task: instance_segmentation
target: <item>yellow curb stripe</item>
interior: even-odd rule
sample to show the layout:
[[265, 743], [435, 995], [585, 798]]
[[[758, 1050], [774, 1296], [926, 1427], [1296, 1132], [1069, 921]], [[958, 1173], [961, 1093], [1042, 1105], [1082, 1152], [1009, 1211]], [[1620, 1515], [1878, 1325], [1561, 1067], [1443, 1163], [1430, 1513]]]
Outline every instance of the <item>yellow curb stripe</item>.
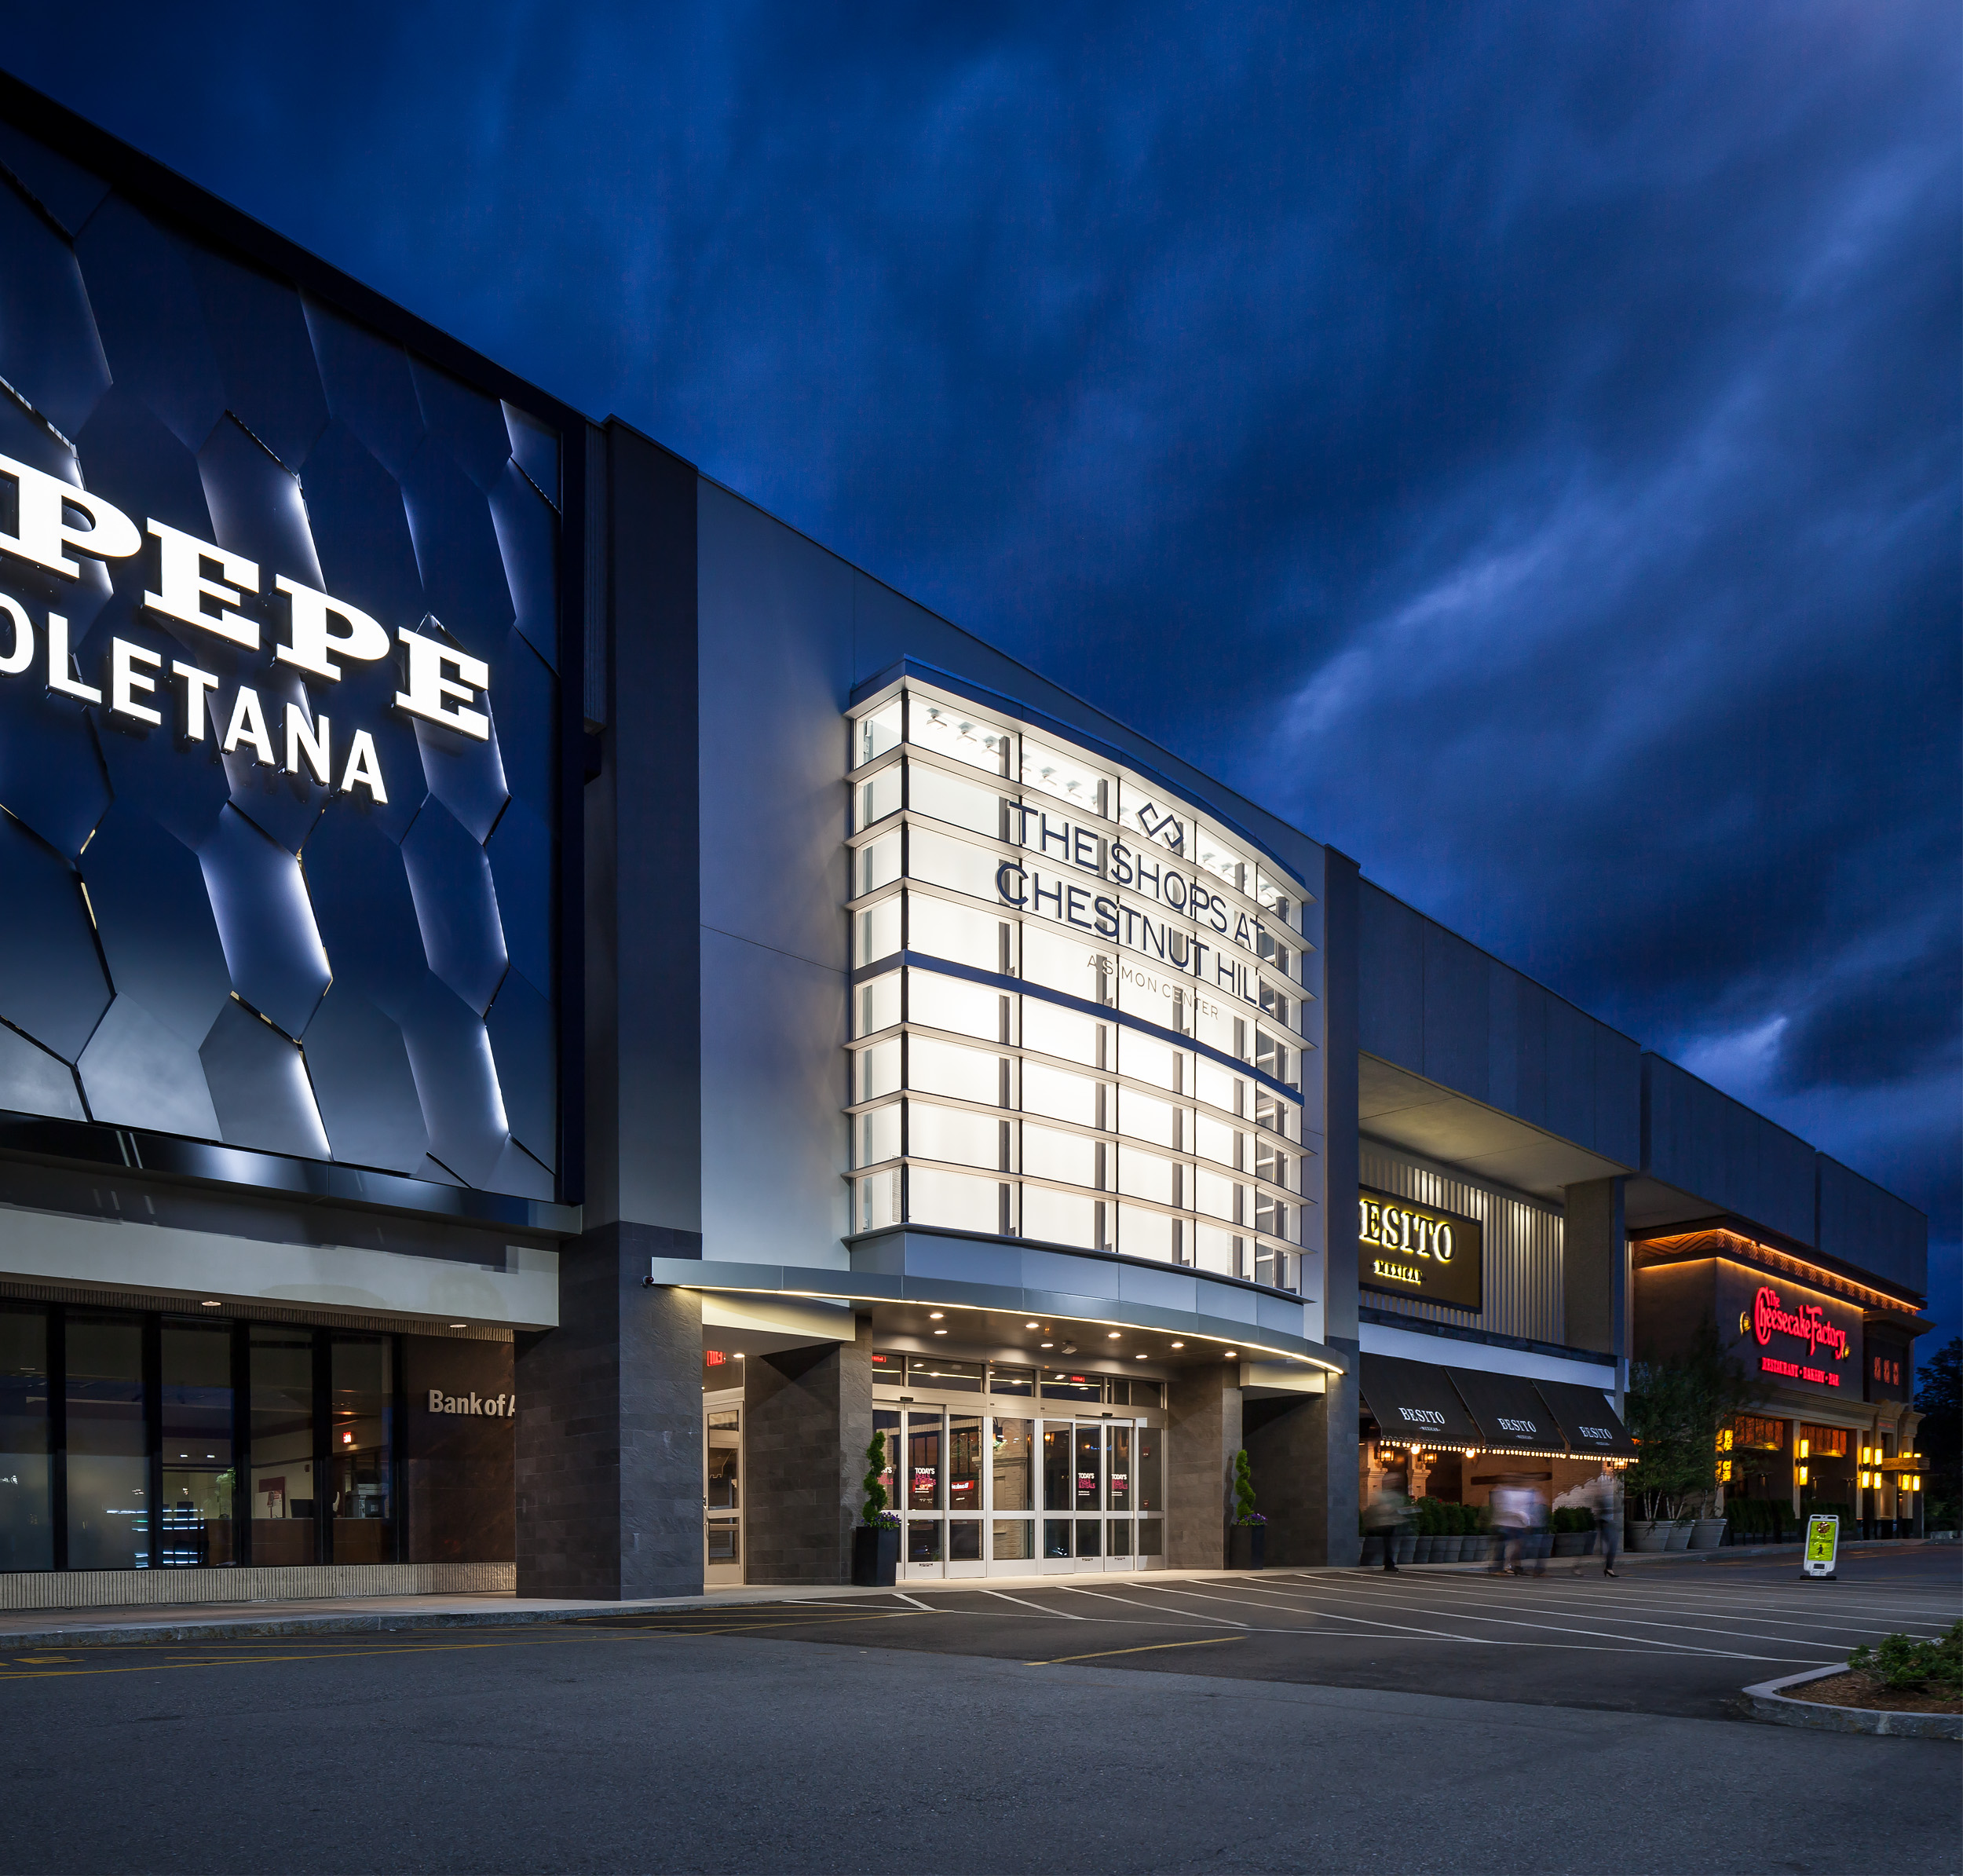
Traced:
[[1097, 1651], [1025, 1662], [1028, 1666], [1055, 1665], [1106, 1657], [1196, 1646], [1212, 1645], [1242, 1640], [1244, 1636], [1230, 1636]]

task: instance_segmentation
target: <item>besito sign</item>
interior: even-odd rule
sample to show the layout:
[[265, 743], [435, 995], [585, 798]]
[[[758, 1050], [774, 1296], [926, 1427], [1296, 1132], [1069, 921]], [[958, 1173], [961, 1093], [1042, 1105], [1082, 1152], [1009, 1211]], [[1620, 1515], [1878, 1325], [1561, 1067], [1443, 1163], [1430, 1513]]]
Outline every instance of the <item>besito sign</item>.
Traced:
[[[134, 558], [153, 541], [155, 584], [142, 595], [145, 610], [254, 653], [262, 649], [261, 620], [239, 608], [264, 590], [258, 564], [152, 518], [141, 533], [132, 519], [100, 496], [2, 454], [0, 476], [12, 484], [16, 532], [0, 531], [0, 551], [72, 581], [82, 577], [81, 555], [104, 563]], [[67, 617], [49, 609], [42, 624], [46, 687], [136, 724], [160, 727], [173, 701], [179, 733], [187, 743], [204, 741], [207, 697], [219, 689], [221, 678], [190, 662], [164, 660], [145, 646], [113, 637], [94, 684], [75, 668]], [[289, 702], [276, 730], [255, 689], [241, 684], [233, 697], [221, 743], [225, 754], [249, 749], [257, 762], [386, 803], [387, 790], [370, 730], [354, 729], [338, 758], [331, 718]], [[356, 606], [283, 574], [272, 585], [282, 600], [285, 638], [272, 647], [274, 662], [293, 666], [315, 682], [338, 683], [347, 664], [378, 662], [395, 649], [386, 628]], [[404, 686], [393, 700], [402, 711], [479, 741], [488, 740], [490, 718], [473, 705], [489, 686], [488, 665], [437, 639], [400, 628]], [[37, 664], [36, 626], [20, 600], [0, 591], [0, 675], [23, 675]]]
[[1481, 1305], [1482, 1271], [1482, 1228], [1479, 1220], [1421, 1207], [1396, 1197], [1364, 1189], [1359, 1195], [1359, 1282], [1362, 1287], [1389, 1293], [1421, 1296], [1424, 1299], [1475, 1311]]

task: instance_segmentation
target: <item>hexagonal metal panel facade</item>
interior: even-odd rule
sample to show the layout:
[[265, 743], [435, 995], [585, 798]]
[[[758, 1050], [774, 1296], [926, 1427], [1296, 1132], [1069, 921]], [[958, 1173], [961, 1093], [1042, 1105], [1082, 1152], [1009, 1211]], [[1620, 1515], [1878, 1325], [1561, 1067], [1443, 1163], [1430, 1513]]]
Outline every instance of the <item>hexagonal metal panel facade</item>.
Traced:
[[[257, 649], [149, 605], [160, 547], [54, 572], [23, 551], [16, 477], [1, 475], [0, 776], [0, 1109], [144, 1128], [549, 1201], [557, 1190], [557, 751], [562, 434], [554, 423], [474, 386], [320, 299], [154, 214], [13, 125], [0, 125], [0, 454], [112, 504], [143, 531], [152, 520], [256, 565], [261, 584], [237, 609], [260, 627]], [[305, 583], [378, 621], [393, 649], [328, 679], [276, 655], [288, 638], [276, 577]], [[404, 631], [489, 668], [471, 704], [491, 719], [482, 741], [399, 710]], [[112, 641], [155, 685], [133, 693], [162, 722], [114, 710]], [[350, 786], [341, 770], [365, 730], [382, 786]], [[57, 683], [49, 614], [66, 620], [71, 661]], [[332, 751], [326, 783], [301, 755], [316, 744]], [[23, 660], [13, 607], [29, 623], [34, 656]], [[202, 693], [174, 671], [185, 664], [215, 679]]]

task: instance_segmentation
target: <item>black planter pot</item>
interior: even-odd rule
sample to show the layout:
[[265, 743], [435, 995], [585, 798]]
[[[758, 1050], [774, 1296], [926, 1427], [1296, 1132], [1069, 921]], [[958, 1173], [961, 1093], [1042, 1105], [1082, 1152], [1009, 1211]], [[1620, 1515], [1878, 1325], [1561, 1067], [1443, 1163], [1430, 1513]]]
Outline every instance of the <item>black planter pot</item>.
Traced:
[[853, 1530], [852, 1584], [855, 1586], [877, 1587], [894, 1585], [896, 1582], [901, 1533], [898, 1528], [859, 1526]]
[[1259, 1570], [1264, 1563], [1266, 1527], [1234, 1525], [1229, 1527], [1228, 1566], [1235, 1570]]

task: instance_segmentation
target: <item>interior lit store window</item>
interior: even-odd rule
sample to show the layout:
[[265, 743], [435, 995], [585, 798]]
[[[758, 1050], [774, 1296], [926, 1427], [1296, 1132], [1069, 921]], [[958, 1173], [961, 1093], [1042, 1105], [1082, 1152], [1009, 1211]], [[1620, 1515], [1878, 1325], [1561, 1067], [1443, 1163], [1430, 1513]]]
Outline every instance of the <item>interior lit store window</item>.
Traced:
[[906, 1223], [1179, 1263], [1292, 1290], [1301, 1288], [1306, 1209], [1318, 1202], [1321, 1170], [1303, 1129], [1303, 1087], [1320, 1035], [1300, 883], [1144, 779], [916, 689], [897, 693], [852, 722], [852, 1125], [854, 1230], [863, 1233]]

